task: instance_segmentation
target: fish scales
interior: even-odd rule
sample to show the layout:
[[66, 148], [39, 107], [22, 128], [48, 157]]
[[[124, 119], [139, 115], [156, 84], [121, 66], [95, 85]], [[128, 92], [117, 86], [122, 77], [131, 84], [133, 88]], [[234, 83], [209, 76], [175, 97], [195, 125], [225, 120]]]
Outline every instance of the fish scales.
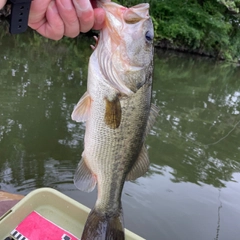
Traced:
[[[98, 177], [98, 189], [103, 189], [99, 192], [98, 199], [99, 199], [97, 203], [98, 207], [110, 202], [114, 203], [118, 200], [122, 190], [120, 186], [122, 186], [126, 176], [133, 163], [137, 158], [142, 146], [144, 131], [141, 129], [145, 129], [149, 113], [146, 109], [150, 109], [149, 102], [144, 97], [146, 93], [151, 91], [151, 86], [144, 85], [138, 92], [131, 97], [121, 101], [122, 112], [122, 119], [119, 128], [115, 129], [110, 128], [105, 124], [103, 114], [98, 115], [96, 119], [90, 117], [89, 124], [94, 127], [89, 128], [86, 125], [86, 136], [92, 137], [92, 145], [85, 146], [84, 154], [85, 154], [95, 160], [91, 167], [92, 171], [97, 173]], [[94, 101], [91, 114], [95, 115], [95, 112], [99, 112], [99, 108], [104, 112], [105, 104]], [[97, 131], [99, 133], [97, 138], [94, 137]], [[105, 184], [111, 182], [111, 185]], [[116, 185], [120, 185], [117, 189]], [[116, 193], [116, 189], [120, 190]]]
[[81, 239], [107, 239], [117, 240], [124, 239], [124, 230], [121, 200], [121, 195], [125, 180], [133, 180], [147, 172], [149, 161], [144, 141], [158, 113], [158, 109], [151, 104], [153, 60], [153, 27], [148, 12], [149, 4], [140, 4], [131, 8], [126, 8], [115, 3], [106, 3], [101, 5], [106, 10], [106, 20], [96, 47], [90, 58], [89, 65], [87, 91], [76, 106], [72, 114], [72, 119], [81, 122], [87, 121], [84, 142], [84, 150], [74, 178], [75, 185], [81, 190], [91, 192], [97, 184], [98, 192], [97, 201], [88, 218]]

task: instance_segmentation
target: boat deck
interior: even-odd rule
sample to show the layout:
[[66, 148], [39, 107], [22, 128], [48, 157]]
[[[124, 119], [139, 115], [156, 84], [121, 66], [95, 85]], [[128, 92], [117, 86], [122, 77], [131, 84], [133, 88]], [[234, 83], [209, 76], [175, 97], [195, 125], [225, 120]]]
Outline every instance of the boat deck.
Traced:
[[[31, 231], [31, 235], [33, 232], [34, 239], [51, 239], [49, 237], [53, 232], [56, 233], [56, 229], [60, 230], [59, 234], [63, 237], [63, 233], [75, 237], [71, 239], [78, 239], [74, 236], [81, 236], [87, 218], [90, 211], [90, 209], [78, 202], [52, 188], [40, 188], [31, 192], [25, 197], [21, 195], [8, 193], [0, 190], [0, 229], [1, 227], [0, 235], [0, 239], [6, 239], [13, 230], [14, 228], [24, 236], [29, 234], [29, 228]], [[144, 240], [144, 239], [130, 231], [125, 229], [126, 240]], [[41, 234], [45, 234], [43, 238], [38, 237], [39, 232]], [[33, 223], [39, 223], [39, 216], [41, 220], [41, 225]], [[34, 227], [28, 224], [34, 224]], [[7, 211], [12, 208], [11, 212]], [[13, 206], [18, 202], [17, 206]], [[27, 224], [27, 228], [24, 228]], [[24, 231], [27, 229], [27, 232]], [[4, 213], [8, 212], [8, 214]]]
[[24, 197], [23, 195], [13, 194], [7, 192], [1, 191], [0, 192], [0, 217], [4, 214], [10, 209], [18, 202]]

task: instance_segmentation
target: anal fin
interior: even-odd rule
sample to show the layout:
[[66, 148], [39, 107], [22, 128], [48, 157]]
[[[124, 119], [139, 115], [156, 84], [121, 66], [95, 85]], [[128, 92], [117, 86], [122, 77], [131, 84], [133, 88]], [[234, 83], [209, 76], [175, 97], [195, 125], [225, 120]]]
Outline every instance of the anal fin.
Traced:
[[86, 92], [81, 98], [78, 103], [75, 107], [73, 111], [71, 116], [72, 118], [72, 120], [79, 122], [83, 122], [87, 121], [89, 115], [89, 111], [91, 106], [91, 98], [88, 92]]
[[148, 156], [147, 149], [145, 145], [143, 145], [143, 146], [137, 160], [136, 161], [132, 167], [129, 173], [127, 174], [126, 181], [138, 179], [136, 178], [140, 177], [146, 173], [149, 167], [150, 163]]
[[96, 178], [92, 173], [86, 164], [84, 160], [84, 158], [82, 158], [78, 165], [77, 169], [74, 176], [74, 183], [76, 187], [80, 190], [85, 192], [89, 192], [93, 191], [95, 187], [97, 182]]

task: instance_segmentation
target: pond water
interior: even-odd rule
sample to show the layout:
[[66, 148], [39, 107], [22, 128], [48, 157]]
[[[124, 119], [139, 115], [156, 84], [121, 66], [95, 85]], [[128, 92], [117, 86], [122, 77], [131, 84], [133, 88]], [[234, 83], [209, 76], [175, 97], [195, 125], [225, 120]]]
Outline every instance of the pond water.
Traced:
[[[149, 240], [238, 240], [240, 232], [240, 120], [239, 112], [240, 92], [240, 67], [190, 55], [156, 50], [155, 57], [153, 100], [160, 108], [160, 115], [147, 140], [151, 165], [146, 175], [133, 182], [126, 182], [122, 196], [125, 224], [127, 228]], [[0, 189], [14, 193], [25, 194], [39, 187], [51, 187], [92, 208], [96, 199], [96, 191], [89, 193], [80, 192], [73, 184], [73, 175], [83, 150], [84, 125], [71, 121], [70, 116], [73, 108], [86, 89], [87, 64], [91, 51], [88, 45], [94, 41], [83, 37], [73, 40], [67, 39], [57, 42], [47, 40], [31, 32], [11, 37], [3, 24], [0, 29]]]

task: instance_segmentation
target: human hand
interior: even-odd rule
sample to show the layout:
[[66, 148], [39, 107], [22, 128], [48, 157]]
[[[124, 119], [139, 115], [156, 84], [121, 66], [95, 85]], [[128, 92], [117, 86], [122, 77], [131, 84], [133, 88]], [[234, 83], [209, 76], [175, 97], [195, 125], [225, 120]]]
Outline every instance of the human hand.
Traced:
[[[105, 11], [100, 8], [96, 8], [96, 4], [97, 0], [78, 0], [34, 0], [31, 4], [28, 25], [44, 36], [51, 39], [57, 40], [61, 39], [64, 35], [68, 37], [75, 37], [81, 32], [86, 32], [93, 28], [97, 30], [102, 28], [105, 17]], [[4, 0], [0, 0], [0, 1], [7, 2]]]
[[4, 7], [7, 1], [8, 0], [0, 0], [0, 10]]

